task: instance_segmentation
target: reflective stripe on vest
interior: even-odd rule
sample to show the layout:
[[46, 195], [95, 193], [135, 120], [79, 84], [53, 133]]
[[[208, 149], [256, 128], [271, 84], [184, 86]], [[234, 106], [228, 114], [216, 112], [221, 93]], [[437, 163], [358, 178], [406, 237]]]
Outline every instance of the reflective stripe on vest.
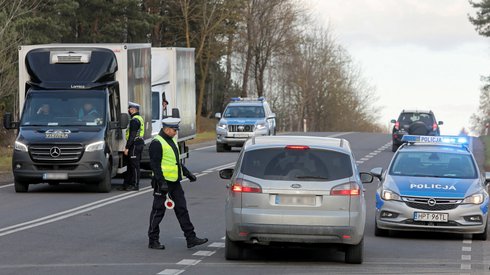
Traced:
[[[157, 135], [154, 140], [160, 141], [162, 148], [162, 154], [161, 167], [164, 178], [169, 181], [178, 181], [178, 167], [174, 152], [172, 148], [165, 139], [164, 139], [159, 135]], [[176, 141], [177, 140], [173, 139], [172, 140], [175, 145], [177, 149], [178, 155], [181, 155]]]
[[[136, 119], [135, 118], [140, 122], [140, 128], [139, 128], [137, 133], [136, 136], [137, 137], [143, 138], [145, 130], [144, 129], [144, 122], [143, 118], [139, 115], [135, 115], [132, 119]], [[130, 130], [129, 128], [126, 132], [126, 140], [130, 139], [129, 138]]]

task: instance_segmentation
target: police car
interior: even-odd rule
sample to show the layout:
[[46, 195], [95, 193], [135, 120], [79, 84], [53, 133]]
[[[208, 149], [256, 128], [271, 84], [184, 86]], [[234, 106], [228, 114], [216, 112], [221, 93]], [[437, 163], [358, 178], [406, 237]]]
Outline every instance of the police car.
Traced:
[[216, 113], [215, 117], [220, 119], [216, 127], [216, 148], [217, 152], [231, 151], [231, 147], [241, 147], [249, 137], [260, 136], [275, 135], [276, 131], [276, 124], [275, 115], [271, 110], [270, 106], [264, 97], [254, 98], [239, 98], [232, 98], [230, 103], [228, 104], [223, 113]]
[[481, 174], [474, 158], [467, 146], [469, 141], [466, 137], [448, 136], [423, 136], [405, 135], [403, 139], [404, 143], [395, 154], [387, 170], [383, 172], [383, 168], [375, 168], [371, 170], [372, 174], [381, 180], [376, 193], [376, 209], [375, 236], [387, 236], [390, 230], [411, 231], [431, 231], [466, 234], [472, 234], [474, 239], [487, 240], [487, 223], [489, 196], [487, 190], [487, 185], [490, 180], [490, 173]]

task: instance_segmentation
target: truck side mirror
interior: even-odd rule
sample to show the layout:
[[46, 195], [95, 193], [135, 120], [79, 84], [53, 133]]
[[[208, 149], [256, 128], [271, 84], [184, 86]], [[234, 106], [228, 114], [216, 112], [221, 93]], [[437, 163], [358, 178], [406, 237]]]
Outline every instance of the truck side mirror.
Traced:
[[180, 118], [180, 112], [178, 108], [172, 108], [172, 117], [175, 118]]
[[120, 121], [119, 126], [121, 129], [126, 129], [128, 127], [130, 119], [129, 114], [125, 113], [121, 113], [120, 117]]
[[220, 119], [221, 119], [221, 112], [220, 114], [219, 112], [215, 114], [215, 118]]
[[393, 119], [392, 118], [391, 123], [396, 123], [396, 121], [397, 120]]
[[268, 117], [271, 119], [276, 118], [276, 114], [274, 113], [270, 113], [272, 114]]
[[8, 112], [6, 112], [3, 117], [3, 122], [5, 130], [6, 129], [17, 129], [18, 127], [18, 123], [12, 121], [12, 114]]
[[438, 125], [443, 125], [443, 121], [438, 121]]

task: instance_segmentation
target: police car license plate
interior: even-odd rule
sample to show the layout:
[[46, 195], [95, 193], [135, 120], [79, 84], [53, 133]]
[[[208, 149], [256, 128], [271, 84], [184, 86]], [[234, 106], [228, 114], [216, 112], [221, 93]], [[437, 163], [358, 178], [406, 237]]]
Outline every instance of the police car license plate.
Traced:
[[64, 180], [68, 179], [68, 174], [66, 173], [44, 173], [43, 175], [43, 179], [46, 180]]
[[310, 206], [314, 206], [316, 203], [316, 197], [314, 196], [305, 196], [285, 195], [276, 195], [275, 202], [276, 205], [295, 205]]
[[416, 221], [420, 221], [439, 222], [448, 222], [448, 214], [446, 213], [442, 213], [424, 212], [415, 212], [414, 215], [414, 220]]
[[249, 134], [234, 134], [234, 137], [237, 138], [248, 138], [249, 136]]

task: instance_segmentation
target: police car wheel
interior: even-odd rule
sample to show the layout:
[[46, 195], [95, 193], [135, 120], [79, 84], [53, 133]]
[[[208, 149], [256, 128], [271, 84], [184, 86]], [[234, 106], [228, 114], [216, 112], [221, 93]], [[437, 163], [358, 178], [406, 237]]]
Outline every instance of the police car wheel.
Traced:
[[374, 232], [375, 236], [381, 237], [388, 236], [389, 234], [389, 230], [379, 228], [375, 222], [375, 230]]
[[226, 234], [225, 247], [225, 258], [228, 260], [239, 260], [244, 258], [244, 248], [241, 244], [240, 242], [236, 242], [231, 240], [230, 239]]
[[488, 222], [487, 225], [486, 224], [485, 229], [483, 233], [477, 234], [473, 234], [472, 237], [474, 240], [479, 240], [486, 241], [487, 239], [487, 234]]
[[345, 261], [346, 263], [357, 264], [361, 264], [363, 261], [363, 238], [358, 245], [349, 245], [346, 247], [345, 256]]

